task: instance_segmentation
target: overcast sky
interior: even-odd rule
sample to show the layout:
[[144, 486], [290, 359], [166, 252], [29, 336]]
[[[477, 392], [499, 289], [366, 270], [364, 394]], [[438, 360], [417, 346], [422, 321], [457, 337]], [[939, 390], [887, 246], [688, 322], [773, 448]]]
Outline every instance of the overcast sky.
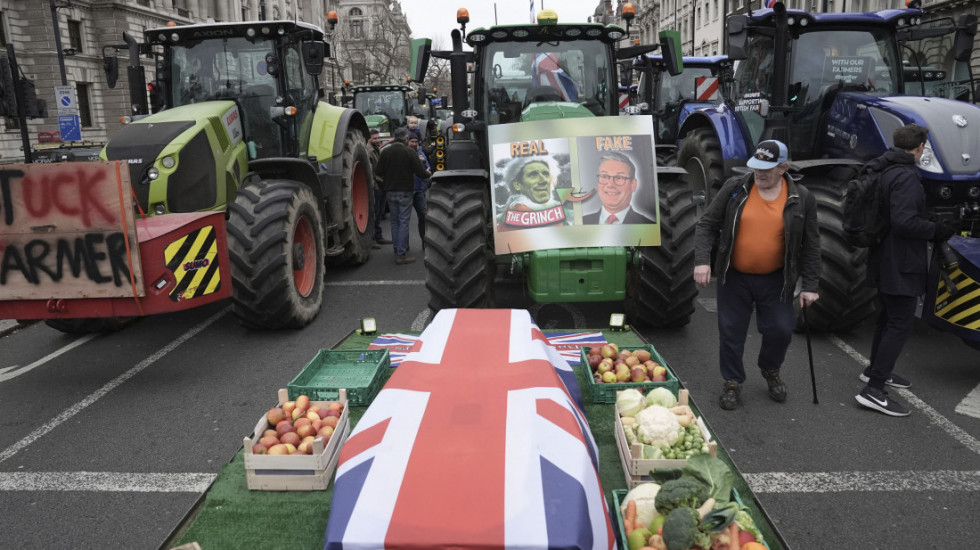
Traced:
[[[401, 0], [402, 11], [406, 14], [414, 38], [431, 38], [435, 47], [450, 49], [450, 31], [457, 27], [456, 18], [457, 9], [463, 7], [469, 11], [470, 20], [466, 28], [468, 32], [479, 27], [487, 27], [497, 24], [524, 24], [530, 22], [530, 0]], [[543, 9], [551, 9], [557, 12], [560, 23], [586, 22], [588, 17], [593, 14], [600, 0], [534, 0], [534, 8], [535, 14]], [[617, 2], [612, 2], [614, 9]]]

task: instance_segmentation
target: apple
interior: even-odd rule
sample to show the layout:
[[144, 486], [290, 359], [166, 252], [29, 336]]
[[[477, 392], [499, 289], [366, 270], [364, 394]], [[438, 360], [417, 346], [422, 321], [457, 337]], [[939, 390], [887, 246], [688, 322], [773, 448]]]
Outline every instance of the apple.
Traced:
[[641, 364], [641, 361], [635, 356], [632, 355], [623, 360], [631, 368]]
[[255, 454], [267, 454], [268, 450], [268, 448], [264, 445], [260, 443], [258, 443], [252, 446], [252, 453]]
[[276, 407], [269, 410], [266, 415], [267, 420], [270, 425], [275, 425], [287, 417], [282, 408]]
[[308, 414], [310, 411], [317, 412], [322, 408], [319, 406], [315, 405], [308, 408]]
[[284, 455], [289, 453], [287, 446], [283, 444], [276, 444], [268, 449], [268, 454], [273, 455]]
[[601, 349], [600, 353], [602, 357], [607, 358], [612, 358], [619, 354], [616, 349], [610, 344], [605, 344]]
[[278, 437], [278, 432], [274, 429], [268, 429], [263, 432], [262, 437], [270, 436], [274, 437]]
[[296, 400], [296, 408], [307, 410], [310, 406], [310, 398], [305, 395], [300, 395]]
[[631, 370], [626, 364], [622, 364], [617, 367], [615, 373], [617, 382], [624, 382], [630, 379], [631, 375]]
[[317, 431], [313, 426], [308, 424], [309, 425], [304, 425], [296, 429], [296, 433], [300, 439], [308, 436], [315, 435]]
[[258, 444], [264, 445], [267, 449], [271, 449], [271, 447], [280, 443], [281, 443], [277, 437], [271, 436], [265, 436], [258, 440]]
[[611, 371], [607, 371], [602, 374], [602, 379], [604, 383], [613, 383], [617, 382], [617, 374]]
[[298, 451], [303, 454], [312, 454], [312, 440], [304, 441], [300, 442], [297, 448]]
[[317, 414], [318, 414], [320, 419], [322, 419], [328, 416], [329, 414], [330, 409], [326, 407], [325, 407], [318, 409]]
[[337, 410], [328, 410], [327, 416], [324, 418], [335, 417], [339, 418], [341, 416], [342, 412], [343, 411]]
[[633, 354], [637, 357], [639, 361], [644, 362], [651, 359], [651, 353], [647, 350], [640, 349], [634, 351]]
[[291, 432], [293, 431], [282, 434], [280, 438], [280, 443], [287, 444], [298, 445], [301, 440], [301, 438], [298, 432]]
[[316, 420], [311, 423], [311, 425], [314, 429], [315, 431], [319, 431], [323, 424], [323, 420]]
[[291, 416], [293, 420], [306, 416], [306, 409], [302, 409], [298, 407], [293, 410], [293, 411]]
[[338, 417], [331, 416], [323, 419], [322, 426], [328, 426], [335, 429], [339, 421]]
[[308, 410], [305, 416], [305, 418], [309, 419], [312, 423], [313, 420], [317, 420], [321, 418], [318, 413], [317, 411]]
[[285, 424], [281, 423], [277, 427], [277, 433], [280, 439], [284, 435], [282, 434], [288, 433], [295, 432], [295, 428], [290, 424]]
[[642, 382], [646, 378], [646, 374], [644, 368], [637, 366], [632, 368], [631, 372], [631, 376], [630, 378], [632, 382]]
[[603, 360], [596, 369], [596, 374], [602, 375], [607, 372], [613, 371], [613, 364], [612, 360]]
[[666, 377], [662, 375], [655, 375], [651, 377], [651, 381], [656, 382], [664, 382], [666, 381]]
[[588, 354], [588, 360], [589, 364], [593, 371], [599, 365], [602, 360], [602, 356], [597, 354]]
[[286, 443], [283, 443], [287, 450], [287, 454], [291, 454], [295, 453], [296, 449], [295, 445]]
[[293, 427], [297, 430], [301, 427], [305, 425], [311, 425], [312, 421], [306, 417], [301, 417], [292, 423]]
[[658, 365], [653, 368], [652, 373], [653, 376], [663, 376], [665, 379], [666, 377], [667, 372], [666, 368], [660, 365]]
[[621, 351], [617, 356], [618, 359], [625, 362], [626, 359], [632, 356], [630, 352], [628, 351]]
[[334, 432], [334, 428], [330, 426], [323, 426], [317, 434], [317, 437], [321, 437], [324, 441], [324, 442], [328, 441]]
[[291, 416], [293, 410], [295, 409], [296, 405], [295, 401], [287, 401], [282, 405], [282, 409], [287, 416]]

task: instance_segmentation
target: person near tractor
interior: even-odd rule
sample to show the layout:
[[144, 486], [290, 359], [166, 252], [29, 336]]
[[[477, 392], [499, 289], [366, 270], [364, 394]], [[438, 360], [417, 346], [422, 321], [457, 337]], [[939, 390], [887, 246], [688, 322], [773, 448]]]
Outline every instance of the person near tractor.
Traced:
[[406, 124], [405, 128], [409, 131], [410, 135], [414, 137], [421, 143], [422, 141], [422, 132], [419, 127], [420, 123], [419, 118], [413, 115], [409, 115], [406, 119]]
[[[418, 219], [418, 231], [424, 245], [427, 204], [426, 193], [430, 183], [430, 179], [414, 176], [414, 188], [413, 203]], [[415, 137], [410, 135], [408, 142], [409, 147], [416, 151], [425, 168], [431, 172], [431, 168], [428, 160], [425, 154], [420, 148], [419, 140]]]
[[630, 224], [652, 224], [655, 222], [634, 209], [631, 205], [632, 198], [638, 187], [638, 181], [636, 177], [636, 167], [631, 158], [620, 151], [609, 151], [602, 154], [599, 159], [596, 190], [602, 206], [600, 210], [583, 216], [583, 224], [611, 224], [615, 225]]
[[794, 292], [801, 278], [800, 307], [808, 307], [819, 298], [817, 291], [820, 275], [820, 250], [816, 200], [806, 188], [787, 176], [789, 154], [786, 145], [776, 140], [768, 140], [760, 143], [746, 165], [753, 170], [749, 175], [733, 177], [724, 183], [696, 225], [694, 282], [703, 288], [710, 282], [712, 249], [716, 247], [717, 299], [720, 368], [724, 383], [719, 402], [722, 409], [733, 410], [741, 404], [741, 386], [746, 379], [743, 355], [749, 323], [754, 309], [758, 330], [762, 336], [758, 364], [767, 383], [770, 397], [777, 402], [785, 402], [788, 393], [779, 373], [795, 327]]
[[380, 176], [390, 212], [392, 241], [397, 264], [401, 265], [414, 262], [416, 258], [407, 256], [409, 236], [409, 224], [414, 195], [414, 175], [427, 179], [430, 175], [419, 158], [417, 152], [408, 146], [409, 132], [404, 128], [397, 128], [394, 133], [393, 142], [385, 146], [381, 151], [378, 165], [375, 172], [376, 178]]
[[385, 192], [382, 190], [380, 177], [377, 177], [376, 167], [378, 166], [381, 151], [380, 130], [376, 128], [369, 129], [369, 152], [372, 169], [372, 176], [374, 183], [374, 209], [375, 211], [373, 248], [380, 249], [382, 244], [392, 244], [392, 240], [383, 238], [382, 221], [386, 206]]
[[878, 289], [879, 312], [871, 348], [870, 363], [858, 377], [867, 384], [855, 398], [860, 405], [892, 416], [908, 416], [911, 410], [889, 396], [884, 386], [907, 389], [911, 382], [893, 372], [896, 361], [913, 330], [917, 299], [927, 291], [928, 255], [928, 241], [943, 243], [956, 232], [950, 224], [929, 220], [926, 204], [926, 197], [917, 166], [927, 141], [928, 129], [916, 124], [908, 124], [895, 130], [893, 137], [894, 146], [868, 164], [870, 169], [881, 171], [880, 182], [881, 204], [887, 211], [887, 224], [880, 242], [869, 250], [867, 274], [870, 284]]
[[[498, 224], [498, 230], [503, 231], [549, 225], [568, 225], [570, 222], [565, 214], [562, 203], [554, 193], [555, 175], [558, 171], [549, 157], [538, 156], [534, 157], [519, 157], [512, 159], [503, 172], [509, 194]], [[544, 212], [548, 215], [535, 216], [529, 221], [525, 220], [525, 212]]]

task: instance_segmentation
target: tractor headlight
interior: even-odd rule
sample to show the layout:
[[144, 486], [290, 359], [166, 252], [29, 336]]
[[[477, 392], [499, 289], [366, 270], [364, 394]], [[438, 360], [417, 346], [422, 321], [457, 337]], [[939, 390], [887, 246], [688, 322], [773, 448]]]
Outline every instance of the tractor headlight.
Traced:
[[927, 141], [922, 155], [919, 161], [919, 167], [926, 172], [940, 174], [944, 171], [935, 155], [931, 145], [931, 141]]
[[158, 179], [159, 175], [159, 171], [154, 167], [152, 167], [148, 169], [147, 174], [148, 179], [152, 181]]
[[161, 165], [168, 169], [175, 167], [176, 161], [173, 156], [168, 155], [161, 158]]
[[979, 197], [980, 197], [980, 187], [976, 186], [973, 186], [969, 188], [968, 193], [969, 197], [975, 199]]
[[947, 200], [951, 198], [953, 194], [953, 190], [951, 186], [947, 185], [941, 185], [938, 190], [938, 194], [942, 199]]

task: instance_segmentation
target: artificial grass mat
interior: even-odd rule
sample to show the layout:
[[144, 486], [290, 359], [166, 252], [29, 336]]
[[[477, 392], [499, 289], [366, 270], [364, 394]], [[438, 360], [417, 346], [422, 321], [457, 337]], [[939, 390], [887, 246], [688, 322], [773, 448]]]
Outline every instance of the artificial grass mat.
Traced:
[[[203, 499], [162, 548], [169, 548], [196, 541], [203, 550], [284, 548], [318, 550], [323, 548], [333, 490], [333, 482], [325, 491], [290, 492], [251, 491], [247, 488], [243, 454], [240, 449], [232, 461], [224, 465]], [[592, 404], [584, 368], [575, 368], [593, 438], [599, 449], [599, 475], [610, 509], [613, 505], [612, 491], [627, 488], [613, 430], [616, 414], [614, 404]], [[744, 504], [749, 507], [771, 550], [787, 547], [755, 500], [747, 484], [732, 463], [723, 446], [718, 445], [718, 456], [731, 466], [736, 478], [735, 487], [742, 496]], [[606, 340], [625, 348], [647, 344], [634, 332], [619, 332], [603, 331]], [[375, 337], [353, 333], [333, 349], [366, 349]], [[367, 408], [351, 406], [349, 412], [352, 429]], [[692, 398], [691, 406], [700, 417]], [[549, 331], [547, 332], [584, 332], [580, 331]]]

